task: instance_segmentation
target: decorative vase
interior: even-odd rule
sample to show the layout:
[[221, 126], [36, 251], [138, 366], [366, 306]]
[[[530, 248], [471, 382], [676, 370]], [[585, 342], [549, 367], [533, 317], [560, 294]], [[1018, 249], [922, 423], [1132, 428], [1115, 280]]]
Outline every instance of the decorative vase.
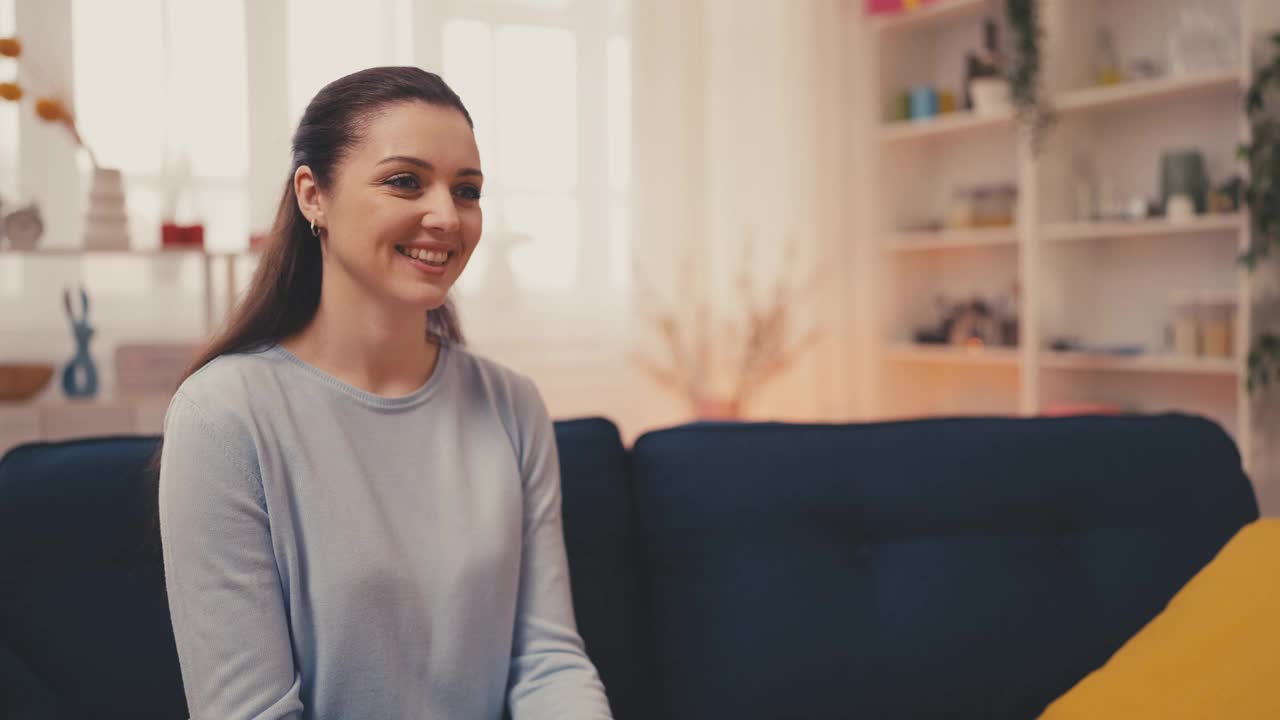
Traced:
[[86, 216], [84, 245], [87, 249], [98, 250], [127, 250], [130, 245], [123, 178], [120, 170], [104, 168], [94, 168], [89, 197], [89, 206]]
[[998, 77], [977, 77], [970, 81], [969, 89], [972, 100], [974, 113], [980, 115], [992, 115], [1010, 111], [1012, 107], [1012, 99], [1011, 86], [1008, 80]]
[[1161, 158], [1161, 199], [1166, 205], [1172, 196], [1183, 194], [1191, 197], [1196, 214], [1204, 213], [1207, 205], [1208, 180], [1203, 156], [1198, 150], [1167, 151]]
[[71, 324], [76, 345], [76, 352], [63, 369], [62, 383], [65, 394], [72, 398], [88, 398], [96, 395], [98, 388], [98, 378], [96, 366], [89, 351], [89, 343], [95, 331], [88, 323], [89, 300], [85, 291], [81, 289], [79, 293], [81, 302], [81, 311], [78, 317], [72, 307], [70, 292], [64, 290], [64, 305]]
[[729, 421], [738, 420], [741, 416], [739, 404], [736, 400], [712, 396], [705, 396], [695, 399], [694, 404], [695, 413], [698, 420], [705, 421]]

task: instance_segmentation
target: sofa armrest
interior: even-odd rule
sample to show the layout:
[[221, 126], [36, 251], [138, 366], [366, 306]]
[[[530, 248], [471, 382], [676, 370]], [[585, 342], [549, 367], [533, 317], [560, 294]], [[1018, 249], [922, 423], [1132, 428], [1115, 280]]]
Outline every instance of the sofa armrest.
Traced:
[[0, 716], [9, 720], [47, 720], [64, 716], [53, 694], [6, 645], [0, 644]]

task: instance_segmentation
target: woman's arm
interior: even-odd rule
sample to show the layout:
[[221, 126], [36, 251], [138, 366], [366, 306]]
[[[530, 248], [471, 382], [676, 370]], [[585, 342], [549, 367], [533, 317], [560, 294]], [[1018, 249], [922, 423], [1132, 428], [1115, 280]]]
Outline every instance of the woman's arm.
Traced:
[[189, 713], [193, 719], [298, 718], [302, 713], [299, 675], [295, 671], [281, 585], [273, 551], [262, 488], [251, 448], [240, 447], [223, 423], [214, 422], [195, 403], [180, 392], [172, 400], [166, 418], [161, 462], [159, 500], [166, 587]]
[[523, 545], [509, 695], [509, 704], [513, 720], [607, 720], [612, 717], [604, 690], [593, 665], [585, 653], [574, 619], [561, 517], [560, 471], [552, 423], [535, 385], [523, 378], [516, 386], [520, 460], [524, 495], [524, 520]]

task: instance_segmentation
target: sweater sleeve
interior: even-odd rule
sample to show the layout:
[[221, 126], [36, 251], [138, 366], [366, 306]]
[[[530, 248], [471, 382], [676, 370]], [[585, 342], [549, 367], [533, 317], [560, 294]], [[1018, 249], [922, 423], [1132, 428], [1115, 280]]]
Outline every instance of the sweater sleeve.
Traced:
[[166, 416], [160, 474], [159, 503], [166, 587], [189, 714], [194, 719], [301, 718], [300, 677], [295, 669], [280, 579], [273, 552], [268, 517], [251, 444], [246, 438], [237, 443], [227, 424], [216, 422], [181, 391], [173, 398]]
[[600, 678], [585, 651], [574, 619], [561, 517], [560, 470], [552, 423], [542, 399], [531, 381], [520, 377], [517, 400], [520, 464], [524, 487], [523, 544], [510, 679], [509, 704], [513, 720], [607, 720], [612, 717]]

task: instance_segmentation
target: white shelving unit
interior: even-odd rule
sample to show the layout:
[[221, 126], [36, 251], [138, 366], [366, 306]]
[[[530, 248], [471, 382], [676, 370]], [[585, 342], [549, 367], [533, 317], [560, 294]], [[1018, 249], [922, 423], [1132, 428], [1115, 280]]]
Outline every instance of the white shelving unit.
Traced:
[[1016, 368], [1019, 362], [1017, 349], [992, 347], [975, 348], [946, 346], [936, 346], [902, 343], [890, 346], [886, 351], [889, 358], [896, 362], [908, 363], [983, 366]]
[[1202, 233], [1211, 233], [1236, 238], [1247, 226], [1247, 215], [1240, 213], [1235, 214], [1203, 215], [1186, 222], [1176, 223], [1158, 219], [1135, 221], [1046, 223], [1043, 227], [1042, 236], [1045, 241], [1058, 241], [1112, 239], [1144, 237], [1166, 237]]
[[[1180, 410], [1210, 416], [1233, 434], [1247, 462], [1253, 453], [1244, 359], [1252, 333], [1250, 280], [1235, 260], [1250, 239], [1247, 213], [1203, 215], [1179, 224], [1162, 218], [1105, 222], [1079, 216], [1074, 207], [1078, 168], [1087, 166], [1119, 196], [1158, 196], [1162, 152], [1194, 148], [1203, 154], [1212, 185], [1242, 171], [1234, 152], [1246, 136], [1242, 107], [1244, 90], [1251, 81], [1253, 48], [1280, 14], [1262, 9], [1270, 0], [1222, 0], [1213, 10], [1237, 16], [1241, 33], [1239, 65], [1097, 87], [1092, 53], [1099, 28], [1111, 31], [1124, 69], [1139, 55], [1165, 60], [1166, 39], [1185, 0], [1041, 0], [1043, 89], [1058, 117], [1038, 153], [1011, 113], [980, 115], [962, 111], [919, 122], [887, 120], [896, 96], [911, 85], [930, 84], [962, 97], [963, 54], [980, 46], [984, 18], [997, 19], [1001, 47], [1007, 54], [1014, 46], [1000, 0], [940, 0], [921, 9], [868, 22], [865, 36], [871, 40], [870, 96], [855, 97], [855, 113], [871, 108], [873, 132], [858, 156], [872, 160], [870, 239], [876, 244], [875, 317], [880, 320], [870, 416], [978, 414], [1036, 415], [1062, 407], [1107, 404], [1142, 411]], [[913, 332], [937, 319], [936, 295], [952, 300], [1008, 295], [1016, 287], [1019, 346], [975, 349], [912, 344]], [[1175, 356], [1166, 337], [1172, 296], [1183, 292], [1230, 293], [1237, 299], [1233, 357]], [[968, 185], [1003, 183], [1018, 187], [1016, 225], [1004, 228], [912, 230], [942, 221], [950, 192]], [[1074, 339], [1088, 346], [1141, 345], [1146, 351], [1133, 355], [1050, 350], [1059, 339]]]
[[1011, 128], [1014, 121], [1014, 115], [1010, 112], [993, 113], [988, 115], [976, 114], [970, 111], [957, 111], [943, 116], [922, 120], [888, 123], [881, 128], [881, 139], [885, 142], [897, 142], [930, 138], [947, 138], [986, 128]]
[[875, 20], [877, 31], [885, 33], [906, 29], [916, 29], [937, 24], [980, 15], [987, 10], [987, 0], [948, 0], [926, 5], [915, 11], [882, 17]]
[[205, 322], [204, 331], [206, 335], [212, 332], [218, 320], [220, 310], [215, 301], [215, 266], [223, 263], [223, 276], [228, 307], [236, 296], [238, 285], [236, 265], [238, 259], [253, 254], [251, 251], [232, 252], [189, 249], [146, 248], [142, 249], [90, 249], [75, 247], [47, 247], [28, 250], [0, 249], [0, 262], [12, 257], [25, 261], [45, 259], [76, 259], [94, 256], [134, 257], [156, 259], [182, 259], [196, 257], [201, 261], [203, 280], [203, 313]]
[[926, 232], [905, 232], [892, 236], [884, 248], [887, 252], [916, 252], [920, 251], [987, 247], [1016, 246], [1018, 239], [1016, 230], [1009, 228], [997, 228], [993, 229], [981, 229]]
[[1235, 378], [1240, 370], [1238, 362], [1232, 358], [1208, 358], [1147, 354], [1132, 356], [1109, 355], [1083, 352], [1047, 351], [1042, 354], [1040, 364], [1044, 368], [1068, 370], [1128, 371], [1132, 372], [1219, 376]]
[[1183, 96], [1199, 99], [1207, 94], [1220, 93], [1230, 94], [1238, 92], [1242, 89], [1240, 73], [1233, 71], [1208, 73], [1189, 77], [1134, 81], [1111, 86], [1087, 88], [1063, 92], [1053, 98], [1052, 105], [1058, 113], [1068, 114], [1095, 109], [1103, 109]]
[[[117, 395], [107, 387], [96, 397], [89, 399], [69, 399], [61, 396], [57, 367], [51, 388], [34, 400], [20, 403], [0, 402], [0, 456], [16, 445], [37, 441], [52, 441], [92, 435], [150, 434], [159, 433], [169, 396]], [[19, 262], [24, 273], [27, 263], [54, 263], [101, 258], [138, 258], [146, 262], [197, 261], [203, 281], [200, 315], [205, 323], [201, 333], [206, 336], [212, 332], [238, 294], [237, 264], [241, 259], [253, 255], [252, 251], [230, 252], [179, 249], [145, 249], [93, 250], [78, 248], [46, 247], [28, 251], [0, 249], [0, 263]], [[224, 303], [219, 303], [215, 290], [220, 282], [225, 284]], [[107, 346], [95, 348], [100, 353], [110, 350]], [[102, 316], [95, 316], [95, 323], [103, 320]], [[53, 274], [62, 275], [61, 269], [56, 269]], [[78, 268], [67, 272], [80, 273]]]

